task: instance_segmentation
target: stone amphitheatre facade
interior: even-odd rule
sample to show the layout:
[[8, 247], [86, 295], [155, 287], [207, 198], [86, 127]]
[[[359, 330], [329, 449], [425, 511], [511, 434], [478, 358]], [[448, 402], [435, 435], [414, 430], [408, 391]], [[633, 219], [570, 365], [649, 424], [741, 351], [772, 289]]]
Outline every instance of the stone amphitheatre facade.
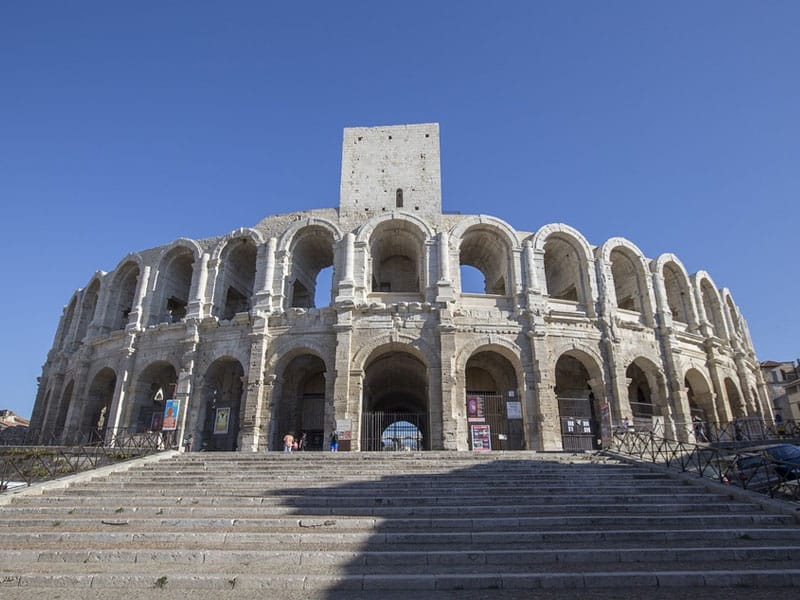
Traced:
[[[117, 431], [146, 433], [157, 428], [167, 400], [178, 401], [177, 439], [192, 435], [194, 449], [253, 451], [279, 449], [285, 432], [308, 433], [311, 448], [324, 448], [336, 429], [345, 450], [387, 449], [387, 433], [401, 423], [416, 433], [412, 448], [466, 450], [478, 445], [499, 449], [553, 450], [591, 448], [627, 417], [638, 427], [661, 428], [668, 437], [692, 439], [692, 418], [721, 423], [749, 417], [771, 419], [771, 410], [746, 323], [727, 289], [718, 289], [706, 271], [689, 275], [675, 254], [646, 258], [633, 242], [616, 237], [594, 247], [578, 231], [564, 224], [548, 224], [534, 231], [520, 231], [495, 216], [442, 213], [438, 124], [345, 129], [339, 207], [277, 215], [213, 239], [184, 239], [126, 256], [111, 273], [97, 272], [68, 302], [43, 369], [31, 425], [42, 441], [100, 433], [111, 444]], [[467, 290], [466, 275], [472, 268], [482, 273], [483, 288]], [[329, 281], [331, 295], [315, 302], [325, 284]]]

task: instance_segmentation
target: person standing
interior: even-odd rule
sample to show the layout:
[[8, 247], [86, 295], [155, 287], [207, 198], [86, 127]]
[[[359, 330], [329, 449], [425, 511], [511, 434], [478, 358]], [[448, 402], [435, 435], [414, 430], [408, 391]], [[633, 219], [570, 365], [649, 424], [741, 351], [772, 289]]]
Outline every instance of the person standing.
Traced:
[[330, 442], [330, 451], [333, 452], [337, 452], [338, 450], [338, 434], [335, 430], [331, 435]]
[[293, 444], [295, 443], [294, 437], [292, 433], [288, 433], [283, 437], [284, 451], [285, 452], [291, 453], [293, 448]]

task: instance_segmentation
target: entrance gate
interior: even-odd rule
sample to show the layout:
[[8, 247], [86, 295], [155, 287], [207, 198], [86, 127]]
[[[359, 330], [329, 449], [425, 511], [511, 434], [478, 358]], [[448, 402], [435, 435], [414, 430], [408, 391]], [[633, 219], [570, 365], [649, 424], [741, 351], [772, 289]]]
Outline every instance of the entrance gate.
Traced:
[[594, 414], [592, 403], [592, 398], [564, 398], [558, 397], [562, 441], [563, 449], [567, 451], [580, 450], [593, 450], [598, 448], [598, 424]]
[[478, 392], [467, 392], [467, 412], [469, 424], [489, 424], [492, 450], [522, 450], [523, 444], [522, 415], [513, 414], [509, 415], [506, 401], [501, 394], [490, 394]]
[[363, 412], [362, 416], [361, 451], [419, 451], [425, 449], [425, 436], [428, 431], [428, 413], [392, 412]]

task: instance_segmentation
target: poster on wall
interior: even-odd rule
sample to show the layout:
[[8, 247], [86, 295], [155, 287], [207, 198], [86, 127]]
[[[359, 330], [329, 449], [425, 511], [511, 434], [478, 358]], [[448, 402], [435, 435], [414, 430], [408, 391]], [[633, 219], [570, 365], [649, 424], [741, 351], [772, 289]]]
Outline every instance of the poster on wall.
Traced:
[[472, 450], [477, 452], [484, 451], [491, 451], [491, 445], [490, 426], [487, 424], [473, 424], [471, 427]]
[[352, 421], [349, 419], [336, 419], [336, 429], [338, 433], [338, 437], [340, 441], [344, 441], [351, 440], [352, 436]]
[[179, 411], [179, 400], [175, 399], [166, 400], [162, 423], [162, 430], [169, 431], [173, 431], [177, 429], [177, 423]]
[[506, 403], [507, 419], [523, 419], [522, 415], [521, 402], [517, 401], [509, 401]]
[[216, 409], [213, 434], [216, 435], [223, 435], [228, 433], [230, 416], [230, 407], [225, 407]]
[[484, 400], [482, 396], [472, 395], [467, 397], [467, 416], [469, 422], [483, 422], [485, 417], [484, 406]]

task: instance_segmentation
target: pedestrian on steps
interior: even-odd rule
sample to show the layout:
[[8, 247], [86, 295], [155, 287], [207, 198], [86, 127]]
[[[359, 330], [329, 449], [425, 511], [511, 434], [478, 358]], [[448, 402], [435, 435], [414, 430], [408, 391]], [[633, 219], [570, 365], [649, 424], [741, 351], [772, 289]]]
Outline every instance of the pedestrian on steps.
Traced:
[[293, 445], [295, 442], [293, 434], [290, 432], [285, 435], [283, 439], [284, 448], [284, 452], [291, 453], [293, 449]]

